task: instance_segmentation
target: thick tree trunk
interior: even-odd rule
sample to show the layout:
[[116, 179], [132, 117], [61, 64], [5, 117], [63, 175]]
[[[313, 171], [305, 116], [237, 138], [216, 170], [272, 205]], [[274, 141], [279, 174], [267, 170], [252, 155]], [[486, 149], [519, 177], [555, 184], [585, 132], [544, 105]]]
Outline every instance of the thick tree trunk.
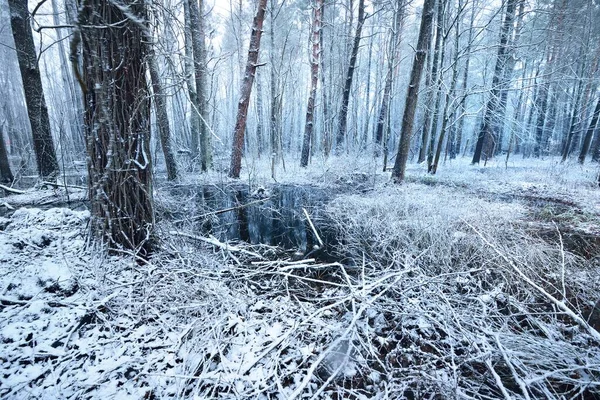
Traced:
[[[88, 0], [80, 10], [78, 26], [81, 36], [83, 60], [83, 78], [81, 82], [86, 104], [85, 117], [85, 129], [88, 152], [89, 190], [92, 212], [92, 232], [113, 250], [126, 249], [145, 257], [151, 250], [154, 219], [152, 195], [152, 170], [150, 148], [150, 111], [149, 96], [144, 59], [146, 55], [143, 43], [147, 36], [144, 3], [138, 0], [127, 0], [117, 5], [107, 0]], [[72, 49], [76, 50], [79, 32], [75, 32]]]
[[591, 144], [593, 135], [595, 130], [598, 125], [598, 121], [600, 116], [600, 96], [599, 96], [589, 125], [585, 135], [584, 139], [578, 159], [579, 163], [582, 164], [584, 163]]
[[401, 39], [401, 34], [402, 22], [404, 15], [404, 0], [397, 0], [393, 27], [390, 34], [388, 49], [388, 67], [386, 73], [384, 89], [381, 105], [375, 131], [375, 158], [380, 156], [385, 124], [388, 118], [391, 95], [391, 91], [393, 83], [394, 71], [396, 65], [396, 61], [398, 57], [398, 50]]
[[504, 75], [507, 62], [508, 52], [508, 48], [507, 44], [512, 31], [515, 15], [517, 0], [507, 0], [506, 9], [501, 31], [500, 39], [490, 94], [485, 110], [483, 121], [478, 136], [474, 155], [472, 161], [473, 164], [478, 164], [482, 157], [486, 160], [492, 157], [495, 149], [498, 144], [498, 119], [503, 117], [497, 115], [500, 107], [500, 91], [507, 83], [501, 82]]
[[396, 158], [392, 174], [392, 178], [396, 183], [400, 183], [404, 180], [406, 167], [412, 134], [414, 119], [417, 103], [422, 71], [425, 63], [425, 58], [429, 48], [435, 0], [425, 0], [423, 6], [419, 35], [407, 92], [405, 106], [402, 123], [401, 136]]
[[57, 174], [59, 169], [50, 127], [48, 112], [41, 80], [40, 72], [31, 29], [27, 0], [9, 0], [11, 24], [27, 107], [32, 134], [38, 172], [43, 179]]
[[307, 167], [311, 148], [311, 143], [313, 135], [314, 119], [314, 107], [317, 91], [319, 71], [321, 24], [321, 11], [324, 0], [315, 0], [313, 7], [312, 36], [311, 40], [312, 44], [311, 71], [311, 87], [307, 107], [305, 129], [300, 163], [301, 167]]
[[262, 34], [262, 28], [264, 19], [267, 0], [259, 0], [256, 14], [254, 18], [248, 54], [248, 58], [242, 84], [240, 99], [238, 106], [231, 159], [229, 177], [237, 179], [240, 175], [241, 167], [241, 162], [243, 149], [247, 115], [252, 87], [256, 71], [260, 46], [260, 41]]
[[165, 160], [168, 180], [177, 180], [177, 168], [174, 154], [172, 149], [171, 140], [171, 133], [166, 104], [155, 56], [153, 49], [149, 49], [148, 53], [148, 67], [150, 74], [152, 84], [153, 96], [153, 100], [155, 109], [160, 141]]
[[12, 183], [14, 177], [11, 170], [9, 161], [6, 147], [3, 135], [3, 130], [1, 125], [0, 128], [0, 183]]
[[338, 125], [338, 130], [336, 138], [336, 152], [341, 153], [346, 137], [348, 108], [354, 72], [356, 68], [356, 62], [360, 44], [362, 28], [366, 17], [365, 10], [365, 0], [359, 0], [358, 11], [358, 17], [356, 30], [354, 38], [350, 61], [346, 75], [345, 83], [340, 110]]

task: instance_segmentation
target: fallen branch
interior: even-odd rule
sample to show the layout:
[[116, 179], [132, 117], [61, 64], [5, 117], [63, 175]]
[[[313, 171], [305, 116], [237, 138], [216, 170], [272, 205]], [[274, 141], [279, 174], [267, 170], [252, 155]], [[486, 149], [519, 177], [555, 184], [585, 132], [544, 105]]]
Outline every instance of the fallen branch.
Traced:
[[312, 230], [321, 247], [325, 246], [324, 245], [324, 244], [317, 232], [317, 231], [314, 225], [311, 220], [309, 215], [306, 209], [304, 208], [302, 208], [303, 211]]
[[534, 282], [521, 271], [519, 267], [493, 244], [482, 235], [477, 229], [467, 222], [463, 220], [463, 222], [467, 225], [480, 237], [482, 241], [495, 251], [523, 280], [534, 288], [550, 301], [552, 303], [561, 310], [589, 333], [596, 341], [600, 342], [600, 333], [592, 327], [586, 321], [567, 306], [564, 301], [561, 301], [557, 299], [540, 286]]
[[169, 234], [184, 237], [191, 239], [205, 242], [214, 246], [222, 249], [228, 252], [236, 252], [263, 259], [263, 258], [260, 254], [225, 243], [221, 242], [217, 239], [213, 237], [208, 238], [200, 236], [193, 235], [182, 232], [174, 231], [170, 231]]
[[8, 192], [16, 194], [25, 194], [29, 192], [25, 191], [24, 191], [16, 189], [0, 184], [0, 189], [2, 189]]
[[241, 209], [245, 208], [252, 205], [259, 204], [265, 201], [271, 199], [268, 197], [266, 198], [257, 200], [244, 204], [233, 207], [228, 208], [210, 212], [199, 215], [191, 218], [181, 219], [173, 221], [173, 223], [179, 223], [191, 220], [191, 221], [195, 221], [203, 219], [210, 216], [223, 214], [224, 213]]

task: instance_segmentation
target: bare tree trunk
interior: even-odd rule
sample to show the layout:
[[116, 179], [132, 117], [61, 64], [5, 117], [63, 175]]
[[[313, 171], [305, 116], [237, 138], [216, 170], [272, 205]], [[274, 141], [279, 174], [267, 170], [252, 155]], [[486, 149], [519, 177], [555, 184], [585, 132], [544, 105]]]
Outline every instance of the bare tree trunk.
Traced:
[[206, 78], [207, 74], [206, 67], [206, 50], [204, 28], [204, 19], [202, 13], [204, 0], [200, 0], [200, 6], [196, 0], [188, 0], [190, 22], [191, 28], [191, 39], [194, 58], [194, 65], [197, 105], [197, 111], [199, 114], [199, 122], [201, 171], [207, 171], [210, 165], [211, 156], [209, 130], [207, 124], [208, 118], [206, 92]]
[[388, 118], [395, 65], [398, 55], [398, 50], [401, 39], [401, 35], [402, 21], [404, 17], [404, 0], [397, 0], [395, 6], [394, 23], [390, 35], [388, 50], [388, 67], [386, 73], [383, 96], [375, 131], [375, 157], [379, 157], [381, 150], [382, 143], [384, 135], [384, 126]]
[[405, 108], [402, 123], [401, 136], [397, 154], [392, 174], [392, 178], [396, 183], [400, 183], [404, 180], [406, 167], [412, 134], [415, 113], [417, 104], [422, 71], [425, 63], [425, 59], [430, 45], [430, 39], [434, 10], [435, 0], [425, 0], [423, 6], [419, 35], [406, 97]]
[[486, 160], [492, 157], [498, 140], [497, 127], [498, 123], [497, 120], [502, 117], [497, 115], [500, 104], [500, 93], [501, 89], [506, 83], [501, 82], [507, 64], [508, 48], [507, 44], [512, 31], [515, 15], [517, 0], [508, 0], [506, 4], [506, 9], [501, 30], [500, 38], [490, 95], [486, 105], [482, 123], [477, 139], [476, 147], [472, 161], [473, 164], [478, 164], [483, 156]]
[[[190, 119], [190, 132], [189, 143], [191, 160], [195, 161], [198, 156], [200, 123], [198, 103], [196, 92], [194, 58], [193, 54], [189, 4], [187, 0], [183, 0], [184, 16], [184, 53], [185, 53], [183, 65], [186, 78], [186, 85], [188, 92], [189, 101], [191, 106]], [[190, 169], [194, 166], [190, 164]]]
[[89, 190], [92, 212], [92, 232], [113, 250], [127, 249], [143, 257], [147, 256], [152, 248], [154, 218], [152, 195], [152, 169], [150, 149], [150, 110], [148, 86], [146, 80], [144, 39], [148, 36], [144, 3], [134, 0], [116, 4], [108, 0], [88, 0], [80, 10], [78, 21], [78, 32], [74, 32], [72, 46], [73, 65], [77, 67], [77, 46], [81, 37], [83, 60], [83, 77], [77, 70], [76, 75], [80, 79], [87, 107], [85, 111], [85, 128], [88, 152]]
[[[460, 155], [462, 141], [464, 134], [464, 127], [466, 108], [466, 104], [468, 84], [468, 80], [471, 58], [469, 53], [466, 60], [462, 78], [461, 98], [459, 108], [461, 114], [457, 129], [456, 144], [456, 153]], [[475, 2], [473, 2], [471, 12], [468, 39], [468, 43], [469, 49], [472, 44], [474, 23], [475, 19]]]
[[366, 17], [365, 10], [365, 0], [359, 0], [358, 11], [358, 17], [356, 30], [354, 38], [350, 61], [346, 75], [345, 83], [340, 111], [336, 141], [336, 152], [340, 154], [346, 137], [348, 108], [354, 72], [356, 68], [357, 57], [360, 44], [362, 28]]
[[[450, 105], [453, 98], [457, 83], [458, 77], [458, 66], [459, 44], [459, 25], [456, 21], [456, 28], [454, 40], [454, 54], [452, 78], [449, 90], [446, 94], [445, 99], [445, 104], [442, 119], [442, 125], [437, 145], [434, 159], [430, 169], [430, 174], [435, 174], [438, 167], [442, 149], [444, 142], [450, 116]], [[461, 0], [459, 0], [457, 15], [459, 19], [463, 9], [463, 4]], [[448, 142], [447, 148], [452, 145]], [[449, 142], [451, 141], [453, 137], [449, 137]]]
[[254, 18], [245, 73], [243, 80], [234, 133], [234, 137], [230, 168], [229, 177], [238, 179], [240, 174], [242, 154], [244, 142], [244, 136], [248, 109], [252, 87], [256, 71], [260, 46], [260, 42], [267, 0], [259, 0], [256, 14]]
[[257, 71], [256, 78], [256, 96], [257, 118], [256, 134], [258, 159], [260, 159], [261, 156], [264, 151], [264, 118], [263, 95], [262, 85], [260, 77], [261, 73]]
[[311, 71], [311, 87], [307, 107], [305, 129], [300, 163], [301, 167], [306, 167], [308, 164], [313, 133], [314, 121], [314, 106], [317, 92], [319, 69], [321, 25], [321, 11], [324, 0], [315, 0], [313, 7], [312, 36], [311, 40], [312, 44]]
[[[61, 65], [61, 72], [63, 83], [63, 88], [66, 99], [66, 113], [69, 119], [68, 124], [74, 146], [74, 149], [78, 156], [83, 156], [85, 152], [85, 145], [84, 136], [82, 130], [83, 106], [83, 100], [79, 89], [76, 85], [67, 57], [69, 51], [65, 47], [64, 35], [61, 28], [56, 30], [59, 57]], [[53, 22], [56, 26], [61, 25], [60, 14], [57, 0], [52, 0], [53, 18]], [[70, 20], [69, 12], [66, 12], [67, 16], [67, 23], [73, 23], [74, 21]], [[70, 0], [65, 1], [65, 7], [68, 8]]]
[[30, 22], [27, 0], [9, 0], [11, 24], [27, 107], [32, 134], [38, 172], [43, 179], [57, 174], [59, 170], [57, 159], [51, 132], [49, 118], [40, 73]]
[[591, 144], [593, 135], [595, 130], [598, 125], [598, 121], [600, 116], [600, 96], [599, 96], [589, 125], [584, 139], [578, 159], [579, 163], [582, 164], [584, 163]]
[[[327, 158], [330, 152], [332, 143], [331, 136], [332, 135], [331, 131], [330, 102], [329, 90], [330, 86], [326, 85], [326, 67], [324, 39], [325, 27], [326, 23], [322, 24], [320, 39], [321, 61], [321, 83], [322, 91], [321, 89], [323, 106], [322, 105], [323, 117], [322, 146], [323, 153]], [[321, 17], [324, 22], [325, 20], [325, 2], [323, 2], [321, 9]]]
[[177, 180], [177, 167], [171, 143], [171, 134], [166, 104], [158, 69], [156, 62], [154, 50], [150, 48], [148, 51], [148, 67], [150, 74], [152, 85], [154, 106], [155, 108], [157, 122], [161, 145], [165, 160], [168, 180]]
[[0, 182], [5, 183], [12, 183], [14, 177], [11, 170], [9, 161], [6, 147], [3, 135], [3, 128], [0, 124]]

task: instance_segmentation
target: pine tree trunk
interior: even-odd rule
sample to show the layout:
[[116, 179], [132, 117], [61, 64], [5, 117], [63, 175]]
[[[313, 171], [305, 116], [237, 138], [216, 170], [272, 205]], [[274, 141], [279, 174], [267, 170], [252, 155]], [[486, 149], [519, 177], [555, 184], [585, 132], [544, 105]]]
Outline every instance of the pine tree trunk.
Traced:
[[[152, 193], [152, 169], [150, 149], [150, 105], [144, 58], [146, 54], [143, 42], [147, 35], [144, 3], [134, 0], [128, 0], [117, 5], [107, 0], [88, 0], [80, 10], [77, 24], [81, 35], [83, 62], [83, 78], [81, 82], [87, 107], [85, 111], [85, 129], [88, 152], [89, 190], [92, 212], [92, 232], [113, 250], [125, 249], [145, 257], [151, 252], [154, 220]], [[72, 48], [76, 50], [79, 32], [74, 32]]]
[[11, 24], [22, 81], [33, 140], [38, 172], [42, 178], [47, 178], [57, 174], [59, 169], [50, 127], [50, 123], [41, 78], [30, 22], [27, 0], [9, 0]]
[[348, 108], [354, 72], [356, 68], [356, 62], [360, 44], [362, 28], [366, 17], [365, 10], [365, 0], [359, 0], [358, 11], [358, 17], [356, 30], [354, 38], [350, 61], [346, 75], [344, 90], [342, 96], [342, 101], [340, 111], [338, 126], [338, 130], [336, 138], [336, 152], [341, 154], [346, 137]]
[[321, 24], [321, 11], [324, 0], [315, 0], [313, 7], [312, 36], [311, 40], [312, 44], [312, 56], [310, 61], [311, 65], [311, 87], [307, 107], [305, 129], [300, 163], [301, 167], [306, 167], [308, 164], [313, 134], [314, 120], [314, 107], [317, 91], [319, 71]]
[[240, 99], [238, 106], [231, 159], [229, 177], [238, 179], [241, 171], [241, 162], [243, 149], [247, 115], [252, 87], [256, 71], [260, 46], [260, 41], [262, 34], [262, 28], [264, 19], [267, 0], [259, 0], [256, 14], [254, 18], [248, 54], [248, 58], [242, 84]]
[[435, 0], [425, 0], [423, 6], [419, 35], [407, 92], [404, 112], [402, 122], [401, 136], [396, 158], [392, 174], [392, 178], [396, 183], [400, 183], [404, 180], [406, 167], [412, 134], [421, 78], [422, 71], [425, 63], [425, 58], [429, 48]]

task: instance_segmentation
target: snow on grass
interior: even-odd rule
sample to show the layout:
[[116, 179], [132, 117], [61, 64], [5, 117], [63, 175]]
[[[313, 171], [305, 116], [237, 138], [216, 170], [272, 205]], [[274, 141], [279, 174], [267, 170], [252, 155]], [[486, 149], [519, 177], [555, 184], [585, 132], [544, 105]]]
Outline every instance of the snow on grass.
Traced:
[[[157, 226], [163, 248], [143, 266], [128, 257], [106, 256], [85, 244], [89, 213], [62, 209], [21, 209], [0, 221], [0, 397], [9, 399], [104, 398], [108, 399], [199, 398], [252, 399], [304, 397], [309, 398], [499, 398], [506, 392], [513, 398], [558, 398], [592, 395], [600, 389], [600, 354], [591, 329], [599, 329], [600, 316], [595, 317], [594, 304], [600, 297], [600, 276], [598, 256], [569, 241], [566, 231], [593, 235], [600, 210], [592, 166], [562, 165], [551, 159], [529, 166], [529, 160], [472, 167], [465, 158], [444, 164], [436, 176], [427, 176], [423, 166], [411, 165], [404, 186], [389, 185], [389, 176], [371, 158], [335, 157], [304, 170], [288, 159], [286, 172], [278, 169], [277, 182], [317, 185], [331, 190], [333, 201], [325, 207], [341, 244], [335, 249], [341, 262], [324, 264], [308, 260], [279, 259], [271, 247], [235, 244], [246, 251], [234, 253], [213, 243], [167, 234], [173, 227], [166, 217]], [[272, 185], [269, 160], [247, 161], [243, 181], [253, 187]], [[184, 178], [180, 184], [234, 184], [223, 171]], [[161, 209], [180, 206], [171, 196]], [[205, 212], [190, 205], [189, 214]]]

